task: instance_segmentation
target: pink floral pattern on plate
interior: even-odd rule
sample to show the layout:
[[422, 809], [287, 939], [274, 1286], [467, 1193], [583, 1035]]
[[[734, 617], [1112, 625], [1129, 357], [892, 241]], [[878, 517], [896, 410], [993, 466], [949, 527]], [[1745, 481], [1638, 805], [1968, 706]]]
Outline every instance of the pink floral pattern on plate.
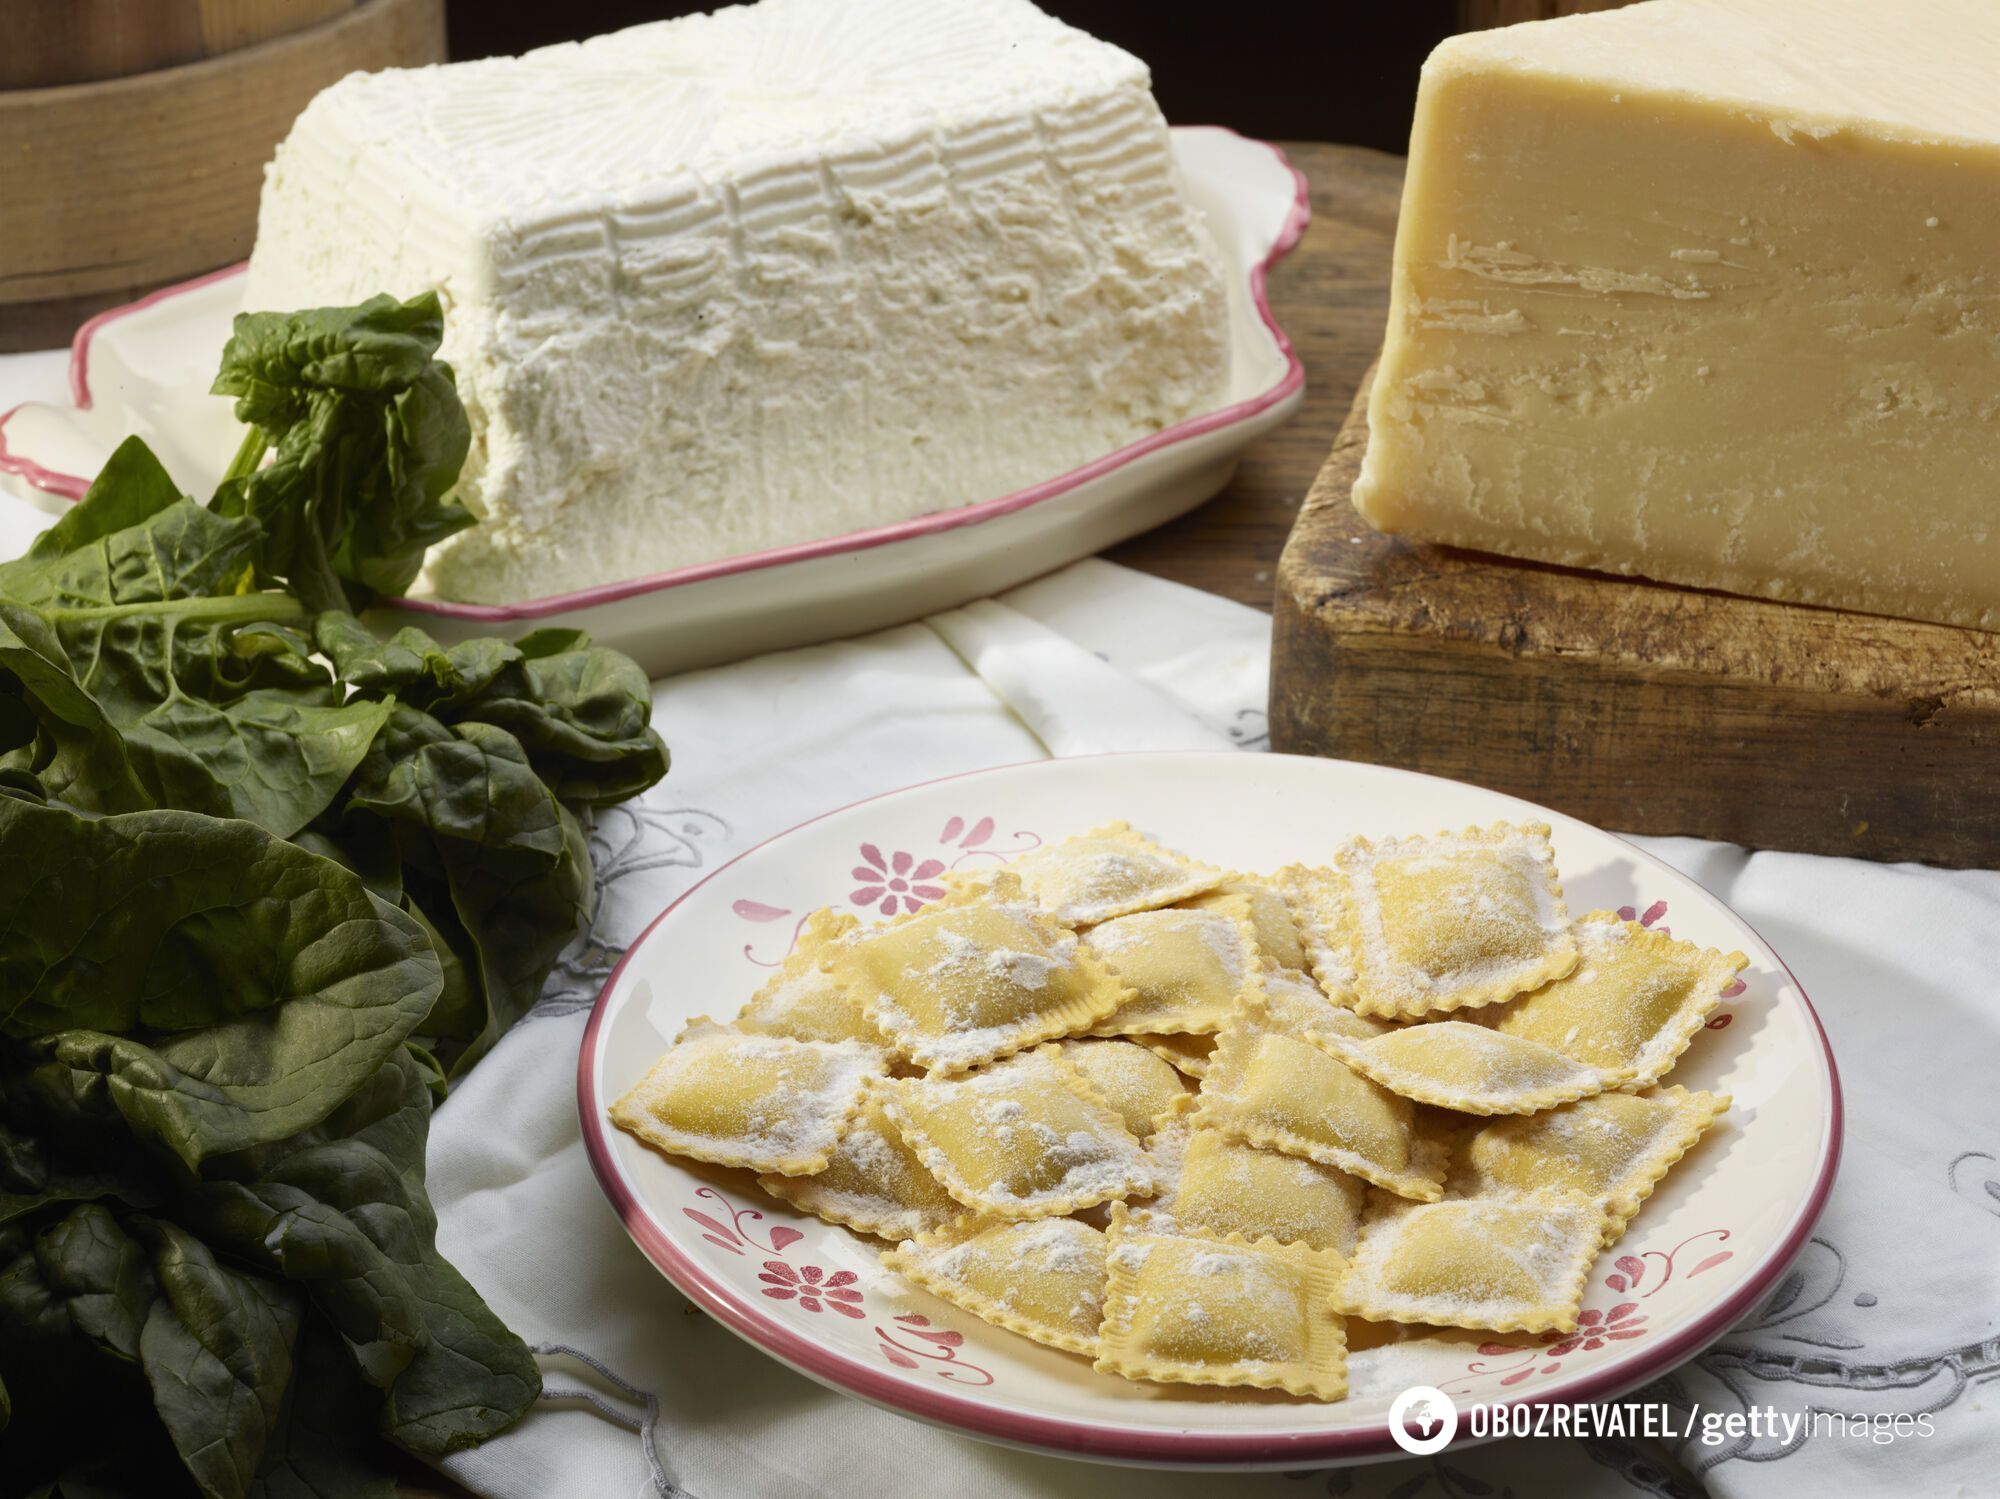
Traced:
[[942, 898], [946, 892], [942, 886], [932, 883], [947, 870], [945, 862], [934, 857], [917, 862], [910, 852], [898, 850], [886, 857], [874, 843], [862, 843], [859, 848], [863, 863], [852, 870], [852, 876], [864, 884], [851, 893], [849, 900], [856, 906], [874, 906], [884, 918], [898, 915], [899, 903], [905, 913], [914, 913], [927, 903]]
[[[757, 1277], [762, 1295], [814, 1315], [827, 1310], [848, 1319], [864, 1320], [867, 1314], [857, 1272], [846, 1270], [829, 1271], [816, 1264], [793, 1265], [783, 1256], [807, 1236], [785, 1225], [772, 1225], [762, 1238], [755, 1227], [765, 1219], [762, 1210], [735, 1204], [717, 1189], [705, 1185], [696, 1189], [695, 1197], [714, 1204], [717, 1211], [684, 1206], [681, 1213], [699, 1227], [704, 1240], [740, 1258], [750, 1248], [775, 1257], [763, 1261]], [[992, 1373], [962, 1357], [965, 1334], [935, 1326], [921, 1313], [895, 1316], [896, 1332], [875, 1325], [878, 1351], [893, 1366], [915, 1372], [928, 1372], [955, 1383], [981, 1386], [995, 1383]]]
[[781, 1260], [765, 1261], [758, 1279], [767, 1283], [762, 1294], [770, 1298], [781, 1300], [797, 1299], [797, 1304], [810, 1314], [820, 1311], [822, 1307], [850, 1318], [861, 1319], [866, 1315], [861, 1307], [863, 1295], [852, 1287], [859, 1277], [853, 1271], [839, 1271], [829, 1274], [819, 1266], [807, 1265], [796, 1268]]
[[[981, 816], [969, 822], [956, 814], [946, 821], [931, 852], [892, 848], [887, 854], [876, 840], [859, 843], [856, 863], [847, 871], [845, 896], [833, 895], [822, 904], [854, 906], [884, 918], [913, 913], [947, 893], [940, 880], [948, 873], [974, 863], [1001, 864], [1042, 844], [1041, 835], [1021, 829], [1001, 837], [993, 816]], [[754, 942], [744, 944], [743, 957], [760, 967], [778, 967], [795, 946], [807, 916], [793, 908], [745, 897], [732, 902], [731, 909], [739, 919], [761, 925], [793, 919], [784, 951], [772, 956], [759, 955]]]
[[1498, 1375], [1499, 1386], [1513, 1386], [1537, 1374], [1552, 1375], [1559, 1371], [1565, 1358], [1596, 1352], [1614, 1343], [1643, 1338], [1651, 1331], [1639, 1303], [1666, 1287], [1675, 1277], [1678, 1257], [1691, 1246], [1708, 1240], [1707, 1252], [1680, 1276], [1684, 1280], [1699, 1276], [1733, 1258], [1733, 1250], [1718, 1248], [1732, 1237], [1727, 1229], [1713, 1228], [1688, 1237], [1668, 1250], [1651, 1250], [1619, 1256], [1601, 1280], [1602, 1287], [1614, 1293], [1636, 1293], [1636, 1297], [1605, 1307], [1586, 1307], [1579, 1313], [1577, 1330], [1572, 1333], [1545, 1332], [1530, 1346], [1491, 1341], [1478, 1345], [1478, 1359], [1468, 1363], [1463, 1383], [1454, 1393], [1465, 1393], [1471, 1381]]

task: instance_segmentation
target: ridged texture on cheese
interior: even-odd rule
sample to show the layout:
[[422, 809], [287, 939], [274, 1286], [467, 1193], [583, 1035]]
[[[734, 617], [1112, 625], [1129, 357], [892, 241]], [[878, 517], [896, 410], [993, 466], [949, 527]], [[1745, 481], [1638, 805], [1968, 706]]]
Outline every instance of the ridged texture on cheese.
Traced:
[[429, 580], [445, 597], [516, 600], [849, 531], [990, 498], [1050, 477], [1223, 401], [1228, 371], [1226, 300], [1212, 240], [1182, 191], [1143, 64], [1014, 0], [767, 0], [501, 60], [348, 77], [309, 105], [268, 171], [248, 292], [252, 305], [287, 308], [439, 286], [476, 440], [461, 494], [485, 522], [433, 551]]
[[1371, 439], [1354, 503], [1377, 527], [1420, 538], [1698, 586], [1994, 628], [2000, 626], [2000, 328], [2000, 8], [1982, 0], [1655, 0], [1625, 9], [1451, 39], [1425, 67], [1397, 247], [1389, 332], [1370, 408]]

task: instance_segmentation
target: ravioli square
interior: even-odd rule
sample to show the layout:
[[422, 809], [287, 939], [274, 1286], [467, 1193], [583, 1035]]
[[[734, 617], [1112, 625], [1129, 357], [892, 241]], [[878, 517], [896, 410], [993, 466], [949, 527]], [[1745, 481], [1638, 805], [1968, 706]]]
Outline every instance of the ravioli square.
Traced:
[[1129, 1039], [1067, 1039], [1059, 1043], [1063, 1058], [1075, 1068], [1105, 1102], [1117, 1110], [1132, 1134], [1143, 1141], [1153, 1134], [1162, 1119], [1191, 1098], [1179, 1072], [1169, 1062]]
[[833, 1043], [740, 1033], [704, 1017], [694, 1020], [642, 1080], [611, 1106], [610, 1118], [619, 1127], [663, 1151], [721, 1165], [786, 1176], [808, 1175], [825, 1170], [838, 1140], [861, 1107], [869, 1080], [886, 1074], [887, 1054], [883, 1048], [851, 1040]]
[[1269, 1028], [1266, 1012], [1256, 1006], [1221, 1036], [1199, 1095], [1194, 1121], [1250, 1145], [1299, 1156], [1356, 1175], [1391, 1192], [1425, 1201], [1439, 1198], [1449, 1155], [1441, 1142], [1419, 1134], [1415, 1104], [1355, 1072], [1312, 1042]]
[[1273, 883], [1260, 877], [1233, 874], [1213, 890], [1180, 903], [1180, 909], [1239, 909], [1251, 923], [1259, 951], [1283, 968], [1304, 971], [1310, 964], [1295, 921], [1282, 891]]
[[1346, 885], [1344, 919], [1355, 983], [1357, 1012], [1397, 1019], [1416, 1019], [1502, 1002], [1561, 977], [1577, 965], [1577, 951], [1545, 824], [1499, 825], [1457, 834], [1351, 842], [1335, 856]]
[[1073, 935], [1026, 900], [1011, 874], [1003, 873], [986, 886], [960, 891], [929, 907], [835, 943], [826, 961], [829, 969], [898, 1052], [919, 1066], [949, 1072], [965, 1070], [1057, 1036], [1085, 1030], [1133, 997]]
[[1226, 908], [1201, 910], [1161, 909], [1117, 917], [1089, 929], [1081, 936], [1085, 947], [1105, 964], [1116, 980], [1133, 991], [1133, 997], [1091, 1028], [1100, 1036], [1211, 1033], [1218, 1031], [1242, 1004], [1258, 995], [1260, 957], [1244, 903], [1238, 901]]
[[1159, 1185], [1156, 1165], [1114, 1110], [1051, 1045], [1003, 1060], [979, 1072], [950, 1077], [933, 1076], [895, 1081], [885, 1092], [886, 1109], [906, 1141], [955, 1198], [969, 1208], [1007, 1219], [1068, 1214], [1113, 1199], [1154, 1193]]
[[1409, 1025], [1368, 1039], [1315, 1028], [1307, 1037], [1356, 1071], [1394, 1092], [1421, 1103], [1477, 1115], [1532, 1114], [1624, 1084], [1633, 1076], [1631, 1069], [1594, 1067], [1543, 1044], [1467, 1021], [1448, 1020]]
[[1323, 1401], [1338, 1401], [1346, 1394], [1345, 1322], [1331, 1307], [1332, 1294], [1345, 1272], [1341, 1255], [1278, 1242], [1194, 1234], [1155, 1213], [1133, 1213], [1122, 1204], [1113, 1210], [1107, 1259], [1108, 1275], [1098, 1369], [1139, 1380], [1277, 1389]]
[[747, 1033], [786, 1036], [802, 1040], [837, 1042], [852, 1039], [883, 1046], [885, 1039], [844, 986], [822, 967], [831, 947], [858, 929], [860, 923], [851, 915], [821, 909], [808, 918], [791, 953], [736, 1017], [734, 1028]]
[[1603, 1240], [1606, 1247], [1621, 1237], [1642, 1204], [1666, 1174], [1730, 1106], [1729, 1096], [1669, 1087], [1646, 1093], [1611, 1092], [1531, 1116], [1495, 1120], [1472, 1135], [1465, 1146], [1465, 1173], [1470, 1189], [1478, 1193], [1565, 1191], [1604, 1204], [1608, 1215]]
[[[1115, 821], [1084, 834], [1038, 848], [1012, 861], [1005, 872], [1017, 876], [1031, 898], [1056, 919], [1068, 926], [1088, 926], [1134, 912], [1172, 905], [1204, 893], [1222, 882], [1224, 872], [1186, 858], [1144, 837], [1122, 821]], [[991, 876], [974, 875], [960, 878], [982, 883]]]
[[1353, 1247], [1369, 1189], [1362, 1178], [1306, 1158], [1251, 1146], [1211, 1128], [1195, 1128], [1176, 1153], [1174, 1178], [1155, 1206], [1197, 1230], [1221, 1236], [1236, 1234], [1251, 1240], [1267, 1238], [1345, 1254]]
[[1409, 1322], [1507, 1332], [1570, 1332], [1575, 1329], [1587, 1275], [1602, 1243], [1606, 1214], [1601, 1206], [1573, 1193], [1488, 1194], [1429, 1203], [1411, 1203], [1379, 1193], [1373, 1198], [1345, 1278], [1334, 1295], [1334, 1306], [1349, 1315], [1376, 1321]]
[[904, 1241], [942, 1228], [963, 1214], [963, 1209], [904, 1140], [882, 1106], [879, 1084], [871, 1083], [860, 1112], [840, 1138], [824, 1170], [805, 1176], [760, 1175], [759, 1185], [770, 1194], [830, 1222], [887, 1239]]
[[970, 1214], [915, 1241], [884, 1252], [881, 1262], [935, 1295], [995, 1325], [1050, 1346], [1093, 1357], [1101, 1350], [1099, 1337], [1106, 1281], [1107, 1238], [1101, 1230], [1072, 1218], [1060, 1217], [1007, 1222]]
[[1590, 913], [1575, 924], [1580, 960], [1573, 972], [1485, 1017], [1499, 1033], [1540, 1042], [1587, 1064], [1626, 1072], [1625, 1086], [1636, 1089], [1654, 1084], [1670, 1070], [1747, 962], [1745, 954], [1705, 949], [1603, 911]]

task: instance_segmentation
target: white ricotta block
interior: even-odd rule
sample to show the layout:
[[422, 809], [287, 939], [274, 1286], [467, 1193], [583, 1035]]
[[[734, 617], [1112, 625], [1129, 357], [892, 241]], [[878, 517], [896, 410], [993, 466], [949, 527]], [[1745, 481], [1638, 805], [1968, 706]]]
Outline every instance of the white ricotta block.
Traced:
[[1228, 372], [1225, 296], [1212, 239], [1183, 194], [1144, 64], [1015, 0], [766, 0], [503, 59], [347, 77], [312, 101], [267, 171], [247, 305], [281, 310], [439, 288], [447, 309], [446, 346], [473, 421], [474, 446], [459, 493], [483, 523], [433, 550], [427, 581], [446, 598], [515, 601], [863, 529], [990, 498], [1047, 479], [1223, 401]]

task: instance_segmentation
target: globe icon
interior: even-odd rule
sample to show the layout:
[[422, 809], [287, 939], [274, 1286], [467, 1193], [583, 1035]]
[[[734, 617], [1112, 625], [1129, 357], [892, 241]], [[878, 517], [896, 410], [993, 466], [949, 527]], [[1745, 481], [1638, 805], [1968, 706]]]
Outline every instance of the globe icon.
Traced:
[[1405, 1412], [1405, 1420], [1417, 1429], [1421, 1436], [1428, 1438], [1438, 1424], [1438, 1419], [1433, 1413], [1428, 1399], [1418, 1399]]

